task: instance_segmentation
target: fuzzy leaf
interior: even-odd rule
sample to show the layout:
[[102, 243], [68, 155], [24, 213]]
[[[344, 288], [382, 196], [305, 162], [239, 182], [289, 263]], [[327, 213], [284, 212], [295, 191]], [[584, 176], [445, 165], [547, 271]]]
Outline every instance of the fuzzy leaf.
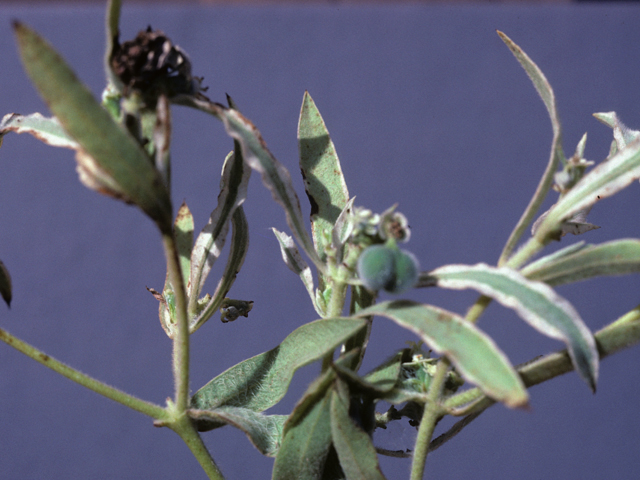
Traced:
[[394, 388], [397, 384], [402, 367], [402, 363], [405, 351], [406, 350], [402, 350], [369, 373], [362, 378], [347, 366], [343, 367], [337, 364], [334, 367], [342, 380], [349, 384], [350, 389], [354, 392], [362, 392], [377, 398], [382, 398]]
[[133, 137], [120, 127], [80, 81], [58, 53], [36, 33], [19, 22], [14, 22], [13, 26], [25, 70], [49, 107], [64, 129], [80, 146], [77, 157], [80, 169], [85, 168], [85, 174], [94, 177], [88, 180], [85, 176], [85, 184], [99, 191], [137, 205], [156, 222], [162, 232], [170, 234], [172, 227], [171, 201], [168, 192], [148, 157]]
[[543, 257], [520, 272], [529, 279], [541, 281], [553, 286], [579, 281], [602, 275], [620, 275], [640, 272], [640, 241], [635, 239], [621, 239], [597, 245], [588, 245], [557, 256], [557, 252], [549, 256], [554, 258]]
[[299, 119], [298, 135], [300, 162], [301, 171], [304, 179], [305, 189], [311, 205], [311, 220], [312, 234], [316, 250], [323, 261], [325, 256], [325, 249], [331, 238], [331, 231], [338, 217], [349, 199], [349, 194], [338, 157], [322, 117], [309, 93], [305, 91]]
[[245, 407], [257, 411], [262, 411], [276, 404], [285, 394], [294, 373], [299, 368], [321, 358], [330, 352], [365, 325], [363, 320], [343, 318], [331, 318], [317, 321], [301, 326], [288, 335], [280, 345], [271, 350], [248, 359], [232, 367], [213, 379], [194, 394], [191, 403], [193, 408], [207, 410], [225, 405]]
[[304, 404], [305, 414], [298, 416], [299, 420], [295, 423], [288, 421], [285, 427], [284, 437], [274, 464], [272, 480], [321, 480], [325, 461], [331, 445], [331, 390], [327, 389], [322, 396], [313, 398], [309, 405]]
[[79, 144], [67, 134], [58, 120], [54, 117], [50, 118], [44, 117], [39, 113], [36, 113], [24, 116], [19, 114], [14, 113], [5, 115], [0, 123], [0, 145], [4, 135], [11, 131], [19, 134], [24, 133], [28, 133], [50, 146], [68, 148], [75, 150], [79, 148]]
[[175, 103], [192, 107], [213, 115], [222, 121], [228, 134], [240, 143], [245, 162], [252, 168], [260, 173], [263, 183], [270, 191], [275, 201], [284, 209], [288, 225], [298, 243], [306, 254], [321, 271], [325, 271], [325, 266], [315, 251], [313, 243], [306, 230], [300, 207], [299, 200], [292, 184], [290, 173], [271, 153], [257, 128], [237, 110], [225, 107], [220, 104], [210, 102], [194, 96], [179, 95], [171, 99]]
[[348, 480], [364, 479], [371, 480], [384, 480], [384, 476], [380, 469], [376, 451], [369, 436], [353, 422], [349, 414], [349, 406], [348, 397], [346, 401], [334, 389], [331, 396], [331, 430], [333, 442], [342, 468]]
[[598, 201], [612, 195], [625, 188], [632, 182], [640, 178], [640, 139], [634, 141], [623, 150], [618, 152], [608, 160], [599, 164], [588, 173], [550, 210], [548, 214], [540, 224], [535, 235], [540, 241], [544, 241], [548, 237], [554, 238], [563, 221], [570, 218], [581, 211], [585, 211]]
[[359, 312], [356, 316], [377, 315], [384, 316], [415, 333], [433, 350], [448, 357], [458, 371], [465, 379], [481, 388], [488, 396], [511, 407], [522, 407], [528, 403], [528, 395], [517, 373], [505, 355], [494, 343], [492, 339], [473, 324], [453, 313], [433, 306], [421, 304], [406, 300], [382, 302]]
[[491, 297], [504, 306], [512, 309], [524, 320], [537, 330], [545, 335], [562, 341], [566, 344], [576, 370], [583, 379], [595, 391], [598, 374], [599, 362], [595, 341], [592, 334], [572, 305], [546, 284], [526, 279], [521, 273], [509, 268], [496, 268], [481, 263], [473, 266], [461, 265], [447, 265], [429, 273], [438, 279], [438, 286], [453, 289], [474, 289], [487, 296]]
[[246, 408], [225, 406], [211, 410], [189, 410], [189, 416], [195, 421], [199, 431], [206, 431], [229, 424], [239, 429], [245, 433], [253, 445], [264, 455], [272, 457], [277, 454], [282, 438], [284, 424], [288, 417], [287, 415], [265, 415]]
[[217, 310], [221, 307], [226, 296], [233, 284], [244, 262], [249, 246], [249, 229], [247, 220], [242, 206], [238, 206], [231, 217], [232, 233], [230, 250], [225, 269], [213, 295], [207, 304], [194, 320], [190, 321], [190, 332], [192, 333], [202, 326], [213, 314]]
[[7, 305], [9, 307], [12, 299], [12, 287], [11, 278], [8, 270], [2, 261], [0, 261], [0, 294]]
[[547, 166], [532, 198], [507, 241], [500, 259], [500, 265], [509, 257], [527, 227], [533, 220], [553, 182], [554, 176], [560, 162], [564, 160], [560, 119], [557, 110], [555, 96], [550, 84], [541, 70], [521, 48], [502, 32], [498, 31], [498, 35], [508, 47], [531, 79], [547, 110], [551, 121], [553, 132], [551, 151]]
[[601, 122], [609, 126], [613, 129], [613, 134], [616, 145], [616, 151], [623, 150], [629, 144], [640, 137], [640, 131], [630, 129], [620, 121], [615, 112], [606, 112], [602, 113], [594, 113], [593, 116]]
[[326, 314], [318, 305], [316, 301], [313, 278], [311, 269], [299, 252], [292, 237], [274, 228], [271, 228], [279, 243], [283, 260], [289, 269], [299, 276], [309, 295], [316, 311], [322, 318]]
[[251, 173], [251, 169], [245, 168], [239, 146], [237, 144], [233, 153], [229, 154], [225, 160], [223, 167], [217, 206], [211, 214], [207, 224], [197, 238], [191, 254], [191, 270], [189, 296], [189, 311], [192, 316], [195, 312], [197, 301], [201, 293], [204, 283], [214, 264], [221, 254], [225, 242], [230, 220], [236, 208], [243, 203], [246, 198], [248, 181]]

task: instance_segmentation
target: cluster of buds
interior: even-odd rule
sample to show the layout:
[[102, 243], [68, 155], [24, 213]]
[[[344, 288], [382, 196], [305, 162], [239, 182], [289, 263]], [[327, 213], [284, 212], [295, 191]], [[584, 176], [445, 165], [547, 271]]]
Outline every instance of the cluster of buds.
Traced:
[[383, 243], [390, 239], [404, 243], [410, 239], [410, 229], [406, 218], [402, 213], [394, 211], [398, 205], [394, 205], [380, 214], [375, 214], [371, 210], [359, 207], [353, 208], [352, 219], [353, 229], [351, 233], [351, 241], [354, 243], [363, 243], [372, 244]]

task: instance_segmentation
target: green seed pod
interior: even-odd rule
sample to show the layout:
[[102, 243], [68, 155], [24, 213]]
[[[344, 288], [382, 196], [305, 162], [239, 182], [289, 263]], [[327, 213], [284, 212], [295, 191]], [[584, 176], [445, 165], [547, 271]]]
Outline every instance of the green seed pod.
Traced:
[[358, 274], [364, 285], [369, 289], [375, 291], [382, 289], [391, 293], [401, 293], [412, 287], [417, 282], [419, 265], [415, 256], [407, 251], [389, 247], [385, 245], [373, 245], [364, 250], [358, 260], [357, 268]]

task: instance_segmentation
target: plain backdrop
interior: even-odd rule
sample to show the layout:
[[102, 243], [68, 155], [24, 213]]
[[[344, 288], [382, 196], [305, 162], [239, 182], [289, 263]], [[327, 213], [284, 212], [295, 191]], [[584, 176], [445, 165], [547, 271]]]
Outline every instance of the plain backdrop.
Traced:
[[[448, 263], [495, 263], [507, 238], [534, 190], [550, 154], [551, 128], [545, 109], [524, 72], [494, 31], [503, 30], [538, 63], [554, 87], [563, 124], [565, 152], [570, 156], [583, 133], [588, 131], [586, 158], [601, 161], [607, 154], [613, 133], [590, 114], [615, 110], [629, 127], [640, 127], [640, 8], [631, 5], [531, 6], [333, 6], [307, 7], [124, 7], [121, 39], [129, 39], [149, 24], [164, 31], [191, 56], [195, 75], [204, 76], [210, 98], [221, 102], [229, 92], [243, 113], [257, 125], [274, 155], [292, 172], [305, 213], [309, 210], [298, 173], [296, 129], [303, 92], [308, 89], [323, 115], [337, 149], [351, 194], [358, 204], [379, 212], [397, 202], [413, 228], [410, 247], [426, 270]], [[162, 288], [165, 274], [163, 253], [155, 227], [140, 211], [86, 189], [78, 182], [72, 151], [50, 148], [27, 136], [7, 135], [0, 151], [0, 256], [13, 275], [14, 299], [10, 311], [0, 304], [0, 325], [53, 356], [126, 391], [162, 405], [172, 393], [171, 345], [157, 321], [157, 302], [144, 287]], [[603, 361], [596, 395], [573, 372], [531, 390], [531, 411], [512, 411], [496, 405], [428, 459], [428, 478], [557, 479], [640, 478], [639, 349], [630, 349]], [[0, 476], [4, 479], [197, 479], [205, 476], [180, 439], [169, 430], [153, 428], [151, 420], [73, 384], [3, 344], [0, 348]], [[286, 230], [284, 215], [254, 174], [245, 206], [251, 229], [250, 253], [230, 295], [256, 302], [250, 316], [225, 325], [215, 317], [192, 337], [192, 390], [234, 364], [276, 346], [293, 329], [316, 318], [302, 284], [284, 265], [270, 227]], [[47, 111], [20, 67], [9, 22], [16, 17], [40, 32], [59, 50], [97, 96], [103, 88], [104, 8], [46, 5], [0, 7], [0, 113]], [[215, 206], [222, 159], [233, 146], [215, 118], [174, 107], [173, 196], [175, 205], [186, 199], [200, 229]], [[638, 304], [640, 281], [636, 275], [592, 280], [558, 289], [579, 311], [594, 332]], [[227, 427], [203, 434], [207, 444], [228, 479], [267, 479], [273, 460], [261, 456], [241, 432]], [[533, 331], [510, 312], [491, 304], [480, 323], [516, 364], [563, 347]], [[603, 227], [582, 236], [593, 244], [620, 237], [638, 237], [640, 190], [637, 184], [596, 206], [588, 220]], [[368, 370], [416, 337], [379, 318], [363, 372]], [[430, 289], [411, 292], [404, 297], [438, 305], [463, 314], [477, 296], [471, 292], [447, 292]], [[416, 429], [400, 422], [373, 437], [376, 444], [390, 449], [411, 448]], [[287, 413], [319, 370], [316, 363], [300, 370], [283, 402], [269, 413]], [[381, 467], [388, 479], [408, 479], [409, 460], [382, 458]], [[578, 239], [568, 236], [557, 246], [566, 246]], [[219, 265], [207, 285], [214, 289]]]

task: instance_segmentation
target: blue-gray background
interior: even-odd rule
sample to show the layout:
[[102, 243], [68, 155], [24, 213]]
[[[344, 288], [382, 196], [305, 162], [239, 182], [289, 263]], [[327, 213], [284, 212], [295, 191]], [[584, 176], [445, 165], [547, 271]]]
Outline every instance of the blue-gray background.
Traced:
[[[271, 150], [297, 176], [296, 124], [303, 92], [309, 90], [325, 119], [340, 156], [350, 191], [359, 204], [380, 211], [396, 202], [409, 219], [414, 233], [409, 245], [426, 270], [447, 263], [495, 262], [509, 233], [532, 194], [548, 158], [551, 130], [546, 112], [527, 77], [494, 31], [503, 30], [538, 63], [554, 87], [564, 128], [565, 148], [570, 155], [583, 132], [589, 131], [586, 158], [601, 161], [607, 154], [612, 132], [590, 116], [594, 112], [615, 110], [630, 127], [640, 127], [639, 9], [632, 6], [397, 6], [351, 7], [338, 5], [319, 7], [217, 8], [125, 7], [122, 22], [123, 40], [149, 25], [163, 30], [192, 56], [194, 74], [204, 76], [210, 97], [221, 102], [227, 92], [261, 131]], [[10, 135], [0, 151], [0, 256], [14, 276], [14, 299], [11, 310], [0, 308], [1, 326], [77, 368], [143, 398], [162, 404], [172, 393], [170, 345], [157, 320], [157, 303], [144, 287], [162, 288], [165, 272], [162, 252], [155, 228], [139, 211], [85, 189], [77, 180], [72, 152], [43, 146], [31, 137]], [[428, 458], [429, 478], [639, 478], [639, 349], [622, 352], [603, 362], [596, 396], [573, 373], [532, 389], [531, 412], [493, 407], [449, 444]], [[5, 345], [0, 345], [0, 451], [2, 479], [46, 478], [203, 478], [202, 471], [178, 437], [167, 430], [153, 428], [150, 420], [59, 377]], [[231, 365], [275, 346], [293, 329], [316, 318], [301, 283], [282, 263], [270, 226], [286, 229], [283, 214], [254, 175], [245, 206], [252, 227], [251, 250], [231, 295], [256, 301], [250, 318], [223, 325], [215, 318], [192, 337], [193, 390]], [[97, 95], [102, 89], [103, 8], [1, 7], [0, 12], [0, 113], [47, 111], [22, 72], [9, 26], [13, 17], [25, 21], [50, 40]], [[187, 199], [200, 229], [215, 203], [222, 159], [231, 146], [219, 123], [203, 114], [175, 108], [174, 203]], [[558, 289], [576, 306], [591, 329], [597, 330], [638, 304], [639, 278], [629, 276], [591, 281]], [[261, 456], [239, 431], [226, 427], [204, 435], [223, 472], [231, 479], [269, 478], [272, 460]], [[516, 364], [562, 346], [532, 331], [512, 314], [493, 304], [480, 322]], [[639, 188], [636, 183], [621, 194], [596, 205], [589, 220], [603, 228], [583, 236], [592, 243], [638, 235]], [[415, 337], [382, 319], [376, 321], [367, 369]], [[430, 288], [407, 296], [464, 313], [476, 296], [469, 292], [439, 292]], [[375, 436], [375, 444], [389, 448], [412, 447], [413, 428], [396, 426]], [[312, 365], [301, 370], [285, 400], [273, 412], [288, 413], [319, 367]], [[382, 459], [382, 468], [389, 479], [408, 478], [408, 459]], [[296, 185], [306, 212], [306, 200], [300, 182]]]

